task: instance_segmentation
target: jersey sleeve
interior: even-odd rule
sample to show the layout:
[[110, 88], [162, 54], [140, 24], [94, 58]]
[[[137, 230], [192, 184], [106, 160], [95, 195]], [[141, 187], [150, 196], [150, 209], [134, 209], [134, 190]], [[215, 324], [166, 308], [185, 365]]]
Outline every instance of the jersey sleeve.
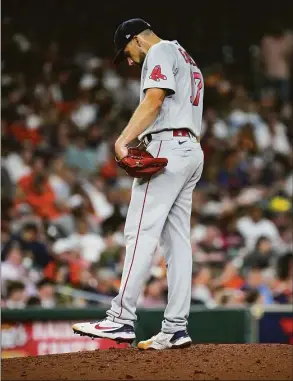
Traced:
[[147, 70], [143, 86], [143, 90], [145, 93], [147, 89], [154, 88], [158, 88], [165, 89], [168, 93], [168, 95], [173, 95], [176, 91], [176, 86], [174, 74], [175, 64], [175, 56], [171, 49], [171, 47], [162, 45], [158, 45], [153, 48], [149, 53], [147, 57]]

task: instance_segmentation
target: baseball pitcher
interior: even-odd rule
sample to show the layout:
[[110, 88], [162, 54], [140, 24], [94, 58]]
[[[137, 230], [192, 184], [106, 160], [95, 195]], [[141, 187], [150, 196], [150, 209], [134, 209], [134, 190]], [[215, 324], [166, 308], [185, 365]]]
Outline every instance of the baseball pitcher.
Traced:
[[[135, 338], [134, 326], [137, 319], [136, 312], [137, 300], [149, 273], [153, 255], [159, 243], [167, 264], [168, 292], [168, 303], [165, 310], [161, 330], [158, 334], [147, 340], [138, 343], [138, 349], [159, 349], [187, 347], [192, 343], [187, 331], [187, 322], [190, 309], [192, 266], [192, 253], [190, 239], [190, 220], [193, 190], [201, 176], [203, 168], [203, 153], [200, 143], [204, 88], [204, 81], [200, 70], [192, 58], [177, 41], [170, 41], [159, 38], [152, 30], [150, 24], [141, 19], [131, 19], [121, 24], [115, 32], [114, 41], [117, 51], [114, 62], [118, 63], [126, 59], [129, 65], [139, 65], [141, 69], [141, 82], [140, 103], [115, 144], [116, 162], [134, 179], [131, 198], [125, 225], [126, 255], [119, 294], [114, 298], [104, 320], [96, 322], [77, 323], [73, 327], [74, 332], [92, 337], [113, 339], [119, 342], [133, 342]], [[137, 137], [141, 144], [137, 147], [129, 147]]]

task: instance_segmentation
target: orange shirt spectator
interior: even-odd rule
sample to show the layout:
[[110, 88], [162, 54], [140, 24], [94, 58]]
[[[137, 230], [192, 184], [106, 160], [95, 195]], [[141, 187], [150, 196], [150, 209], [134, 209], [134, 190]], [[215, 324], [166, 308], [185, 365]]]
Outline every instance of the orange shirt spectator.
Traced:
[[55, 203], [56, 199], [52, 187], [51, 187], [45, 174], [41, 173], [36, 174], [32, 173], [21, 178], [18, 183], [19, 190], [19, 194], [17, 200], [17, 204], [21, 203], [25, 203], [29, 204], [37, 215], [42, 218], [46, 218], [50, 220], [57, 218], [62, 214]]
[[8, 133], [12, 135], [17, 140], [21, 142], [28, 141], [29, 141], [34, 145], [39, 145], [41, 141], [41, 137], [40, 133], [38, 129], [29, 129], [24, 123], [20, 122], [14, 122], [8, 126]]
[[[80, 280], [80, 272], [82, 268], [80, 261], [74, 261], [66, 263], [68, 267], [69, 273], [69, 277], [68, 281], [72, 284], [75, 285], [79, 284]], [[53, 261], [48, 264], [44, 270], [44, 277], [49, 279], [55, 282], [58, 282], [57, 276], [59, 268], [58, 267], [58, 263], [55, 262], [57, 261]]]

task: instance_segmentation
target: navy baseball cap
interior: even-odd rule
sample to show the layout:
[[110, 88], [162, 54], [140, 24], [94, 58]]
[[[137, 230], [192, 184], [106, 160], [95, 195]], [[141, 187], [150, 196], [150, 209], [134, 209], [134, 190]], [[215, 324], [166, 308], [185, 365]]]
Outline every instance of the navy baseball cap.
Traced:
[[123, 54], [126, 46], [131, 40], [135, 36], [147, 29], [151, 29], [151, 25], [145, 21], [139, 18], [135, 18], [126, 21], [120, 24], [117, 29], [114, 36], [114, 42], [117, 53], [113, 61], [114, 63], [118, 63], [122, 61], [124, 56]]

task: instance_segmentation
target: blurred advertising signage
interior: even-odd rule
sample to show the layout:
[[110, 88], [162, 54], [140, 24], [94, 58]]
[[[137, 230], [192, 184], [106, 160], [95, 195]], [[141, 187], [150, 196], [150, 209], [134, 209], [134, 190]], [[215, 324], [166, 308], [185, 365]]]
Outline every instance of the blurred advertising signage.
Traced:
[[277, 307], [269, 309], [268, 307], [261, 311], [259, 310], [257, 314], [254, 313], [254, 315], [257, 319], [257, 334], [259, 343], [274, 343], [289, 344], [293, 344], [293, 305], [290, 306], [286, 306], [286, 308], [279, 308]]
[[74, 335], [71, 326], [76, 322], [53, 321], [51, 322], [38, 322], [16, 323], [5, 323], [1, 324], [1, 336], [2, 358], [33, 356], [51, 354], [56, 354], [74, 352], [100, 349], [100, 350], [112, 348], [123, 348], [128, 347], [128, 344], [118, 344], [111, 340], [105, 339], [91, 339], [87, 337], [82, 337], [78, 335]]

